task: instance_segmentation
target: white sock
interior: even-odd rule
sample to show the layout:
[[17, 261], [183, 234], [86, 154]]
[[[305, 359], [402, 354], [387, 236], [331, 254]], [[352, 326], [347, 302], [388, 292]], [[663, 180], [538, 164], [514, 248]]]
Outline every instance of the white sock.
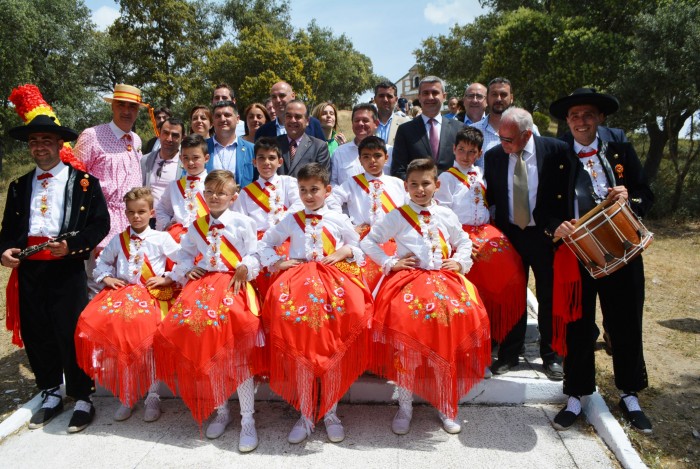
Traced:
[[331, 407], [331, 409], [325, 414], [324, 418], [334, 417], [338, 418], [336, 416], [337, 403]]
[[49, 394], [46, 395], [46, 401], [43, 403], [42, 408], [53, 408], [59, 405], [62, 400], [60, 396], [60, 387], [56, 387], [54, 388], [48, 389], [44, 392], [50, 393], [54, 393], [59, 395], [59, 397]]
[[403, 410], [410, 415], [412, 414], [412, 407], [413, 393], [409, 390], [403, 387], [399, 386], [398, 389], [398, 397], [399, 407]]
[[154, 381], [152, 385], [150, 386], [149, 390], [149, 394], [152, 393], [158, 394], [160, 383], [159, 381]]
[[621, 396], [627, 407], [628, 411], [632, 412], [633, 411], [641, 411], [641, 406], [640, 408], [637, 396], [628, 394], [622, 394]]
[[237, 391], [240, 407], [240, 411], [243, 422], [253, 419], [254, 409], [254, 381], [252, 377], [247, 379], [238, 386]]
[[579, 415], [581, 411], [581, 405], [580, 398], [575, 396], [569, 396], [567, 403], [567, 407], [566, 410], [575, 414], [575, 415]]

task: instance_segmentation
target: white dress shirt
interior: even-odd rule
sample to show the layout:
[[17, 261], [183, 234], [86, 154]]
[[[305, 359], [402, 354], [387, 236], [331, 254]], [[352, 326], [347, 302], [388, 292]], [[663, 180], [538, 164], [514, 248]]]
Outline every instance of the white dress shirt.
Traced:
[[481, 168], [473, 164], [468, 168], [463, 168], [455, 160], [454, 167], [468, 178], [469, 188], [453, 174], [447, 171], [443, 172], [438, 178], [441, 185], [434, 197], [436, 202], [445, 207], [452, 209], [462, 225], [479, 226], [489, 222], [490, 216], [485, 197], [486, 187]]
[[210, 158], [212, 161], [212, 169], [221, 169], [229, 171], [235, 175], [236, 173], [236, 168], [237, 148], [238, 144], [236, 138], [230, 145], [224, 145], [218, 142], [216, 138], [216, 134], [213, 135], [213, 150]]
[[[362, 174], [364, 170], [359, 160], [359, 152], [357, 144], [352, 141], [339, 146], [333, 154], [331, 161], [331, 178], [330, 182], [333, 187], [339, 186], [349, 179], [358, 174]], [[383, 169], [384, 174], [390, 175], [393, 148], [391, 145], [387, 145], [388, 160]]]
[[[37, 167], [32, 183], [32, 189], [30, 207], [29, 230], [28, 235], [42, 237], [54, 237], [59, 234], [63, 219], [65, 202], [65, 191], [70, 169], [63, 163], [59, 161], [57, 165], [45, 172]], [[38, 177], [46, 173], [52, 175], [39, 181]]]
[[144, 256], [146, 256], [156, 275], [170, 277], [171, 272], [165, 273], [166, 258], [174, 260], [180, 247], [168, 233], [154, 230], [148, 227], [141, 233], [136, 233], [129, 227], [129, 235], [138, 237], [142, 241], [130, 239], [129, 250], [129, 256], [125, 254], [121, 244], [121, 234], [114, 236], [110, 241], [97, 259], [94, 274], [94, 279], [98, 283], [108, 276], [121, 279], [131, 284], [141, 284], [141, 269], [144, 262]]
[[[471, 240], [463, 231], [455, 213], [449, 209], [433, 203], [430, 207], [422, 207], [410, 201], [407, 205], [417, 213], [422, 233], [418, 232], [404, 217], [400, 210], [393, 210], [386, 215], [383, 220], [372, 227], [369, 233], [360, 243], [362, 250], [383, 269], [385, 275], [389, 273], [398, 260], [410, 254], [414, 255], [419, 262], [418, 268], [429, 270], [439, 270], [442, 265], [442, 251], [439, 245], [439, 237], [438, 230], [443, 234], [445, 241], [453, 250], [451, 258], [459, 263], [461, 267], [461, 273], [467, 273], [472, 265], [471, 253], [472, 245]], [[391, 238], [395, 239], [397, 246], [397, 253], [393, 256], [388, 256], [380, 246]], [[421, 216], [420, 211], [430, 211], [430, 217]]]
[[241, 213], [250, 217], [255, 221], [258, 231], [264, 231], [278, 223], [289, 212], [293, 213], [304, 208], [299, 196], [298, 184], [296, 178], [289, 176], [276, 174], [268, 180], [261, 177], [251, 184], [257, 184], [260, 188], [265, 189], [265, 183], [268, 182], [273, 185], [267, 187], [270, 203], [270, 211], [266, 212], [244, 189], [241, 190], [238, 197], [234, 203], [232, 208], [236, 213]]
[[195, 176], [186, 175], [182, 178], [195, 177], [200, 178], [197, 180], [187, 180], [184, 197], [179, 186], [179, 180], [172, 181], [168, 186], [156, 207], [156, 230], [164, 230], [172, 224], [177, 223], [181, 223], [186, 229], [197, 217], [197, 207], [198, 209], [197, 195], [202, 193], [204, 189], [204, 181], [207, 175], [206, 170]]
[[[530, 214], [530, 220], [527, 226], [535, 226], [535, 222], [532, 213], [536, 205], [539, 176], [537, 166], [537, 160], [535, 152], [534, 138], [532, 136], [524, 147], [523, 155], [527, 170], [528, 186], [528, 194]], [[514, 223], [513, 214], [513, 178], [516, 162], [519, 156], [515, 154], [510, 154], [509, 158], [507, 179], [508, 189], [509, 217], [510, 223]]]
[[[397, 208], [407, 203], [409, 199], [404, 187], [404, 182], [398, 178], [383, 174], [379, 178], [366, 173], [361, 173], [367, 178], [369, 185], [369, 194], [352, 176], [341, 185], [333, 189], [327, 201], [328, 208], [341, 213], [343, 205], [347, 204], [348, 213], [353, 224], [357, 226], [364, 224], [372, 225], [384, 218], [385, 214], [381, 202], [381, 196], [384, 191], [391, 199]], [[379, 184], [373, 182], [379, 180]]]

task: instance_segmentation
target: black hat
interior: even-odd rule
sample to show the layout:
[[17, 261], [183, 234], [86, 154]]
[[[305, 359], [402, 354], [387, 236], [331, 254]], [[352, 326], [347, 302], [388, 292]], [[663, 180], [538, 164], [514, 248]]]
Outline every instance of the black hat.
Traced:
[[72, 141], [78, 138], [78, 133], [72, 129], [58, 125], [55, 121], [55, 117], [41, 114], [37, 116], [26, 125], [15, 127], [9, 130], [9, 135], [14, 139], [27, 142], [31, 133], [50, 133], [58, 135], [63, 141]]
[[615, 113], [619, 108], [619, 101], [612, 95], [597, 93], [596, 89], [592, 88], [579, 88], [569, 95], [561, 98], [553, 102], [550, 106], [550, 114], [561, 120], [566, 120], [567, 115], [570, 107], [578, 105], [588, 104], [596, 106], [606, 116]]

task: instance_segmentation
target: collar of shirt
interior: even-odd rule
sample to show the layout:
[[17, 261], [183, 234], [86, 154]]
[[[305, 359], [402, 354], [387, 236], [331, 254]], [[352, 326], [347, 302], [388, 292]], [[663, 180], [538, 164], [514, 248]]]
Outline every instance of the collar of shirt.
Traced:
[[217, 223], [223, 224], [225, 226], [229, 226], [233, 221], [235, 217], [231, 209], [227, 209], [217, 218], [211, 217], [210, 222], [210, 226]]
[[237, 145], [237, 139], [234, 139], [232, 143], [228, 145], [224, 145], [217, 141], [216, 136], [215, 134], [212, 138], [214, 143], [214, 148], [218, 147], [227, 149], [231, 148], [235, 149]]
[[179, 152], [175, 154], [172, 158], [168, 159], [162, 159], [160, 151], [158, 151], [154, 164], [160, 164], [161, 160], [165, 165], [172, 163], [176, 163], [179, 159]]
[[306, 215], [314, 215], [312, 214], [323, 216], [328, 213], [329, 213], [329, 210], [325, 204], [323, 206], [318, 209], [314, 211], [305, 208], [304, 211]]
[[598, 141], [599, 137], [597, 133], [596, 132], [596, 137], [593, 142], [589, 145], [585, 146], [579, 143], [578, 141], [574, 140], [574, 144], [573, 148], [575, 153], [577, 154], [581, 152], [581, 150], [587, 150], [585, 151], [592, 150], [598, 150]]
[[[421, 114], [421, 116], [426, 127], [430, 125], [429, 124], [428, 122], [431, 118], [426, 116], [423, 114]], [[440, 114], [434, 117], [434, 118], [439, 126], [442, 124], [442, 118], [444, 117]]]
[[257, 179], [258, 184], [264, 187], [266, 182], [268, 182], [272, 184], [277, 188], [281, 179], [279, 175], [278, 174], [274, 174], [271, 178], [266, 180], [261, 176]]
[[135, 232], [130, 226], [130, 235], [132, 236], [136, 236], [142, 239], [143, 240], [150, 236], [152, 236], [155, 232], [155, 230], [152, 230], [148, 225], [143, 232], [139, 233]]
[[[297, 148], [299, 148], [301, 141], [304, 135], [302, 132], [302, 136], [295, 140]], [[288, 142], [290, 145], [291, 146], [292, 139], [287, 135], [287, 138]]]
[[469, 172], [478, 172], [478, 167], [474, 165], [467, 167], [466, 168], [462, 166], [456, 161], [455, 161], [453, 165], [457, 169], [464, 174], [466, 174]]
[[476, 121], [472, 121], [466, 113], [465, 115], [464, 122], [466, 125], [470, 125], [481, 124], [487, 118], [486, 115], [483, 115], [482, 118]]
[[416, 213], [420, 213], [422, 211], [426, 210], [430, 211], [433, 206], [435, 206], [435, 203], [434, 199], [433, 199], [428, 207], [426, 207], [419, 205], [415, 203], [411, 200], [409, 200], [408, 204]]
[[125, 132], [118, 127], [114, 122], [114, 121], [109, 122], [109, 126], [112, 131], [117, 139], [121, 139], [124, 135], [129, 134], [131, 134], [131, 132]]
[[[35, 171], [35, 176], [46, 173], [50, 173], [54, 177], [59, 177], [59, 175], [64, 176], [60, 173], [65, 170], [68, 171], [68, 166], [61, 161], [59, 161], [57, 165], [52, 168], [49, 171], [45, 171], [37, 167]], [[67, 176], [65, 179], [67, 180]]]
[[286, 129], [283, 124], [282, 125], [277, 117], [274, 122], [275, 122], [276, 130], [276, 135], [286, 134]]
[[[534, 138], [532, 135], [530, 138], [523, 149], [524, 154], [523, 157], [524, 161], [528, 162], [530, 158], [530, 157], [534, 156], [535, 153]], [[514, 159], [518, 157], [518, 155], [516, 154], [511, 153], [509, 156]]]

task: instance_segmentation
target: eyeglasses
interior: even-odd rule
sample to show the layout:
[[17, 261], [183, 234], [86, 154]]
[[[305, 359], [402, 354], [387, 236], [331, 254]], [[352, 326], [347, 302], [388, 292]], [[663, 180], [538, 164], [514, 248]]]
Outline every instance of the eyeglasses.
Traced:
[[216, 192], [209, 190], [204, 190], [203, 193], [206, 196], [212, 197], [216, 196], [218, 198], [224, 198], [229, 197], [232, 195], [230, 193], [224, 192]]
[[479, 102], [483, 101], [486, 97], [485, 95], [473, 93], [469, 93], [464, 95], [465, 98], [471, 100], [475, 100]]
[[164, 160], [162, 160], [158, 162], [158, 167], [156, 171], [156, 177], [160, 179], [162, 175], [163, 167], [166, 161]]
[[[504, 137], [499, 135], [498, 137], [501, 142], [502, 142], [509, 143], [507, 144], [513, 143], [516, 137], [508, 138], [509, 137]], [[521, 135], [526, 132], [528, 131], [526, 130], [522, 131], [521, 131], [519, 135]]]

